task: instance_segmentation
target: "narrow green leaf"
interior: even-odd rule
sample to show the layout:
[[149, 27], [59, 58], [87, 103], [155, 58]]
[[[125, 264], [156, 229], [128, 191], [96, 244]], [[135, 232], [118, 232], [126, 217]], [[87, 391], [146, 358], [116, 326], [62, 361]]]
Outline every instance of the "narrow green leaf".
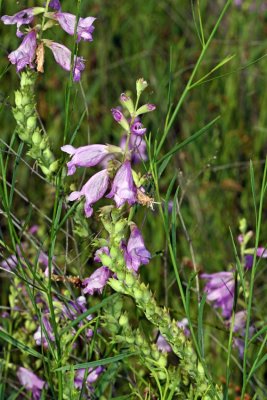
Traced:
[[89, 368], [93, 368], [98, 366], [105, 365], [117, 362], [135, 355], [138, 353], [131, 353], [127, 352], [113, 357], [109, 357], [101, 360], [76, 364], [74, 365], [66, 365], [66, 366], [55, 369], [54, 372], [60, 371], [64, 371], [62, 372], [68, 371], [72, 369], [76, 370]]
[[16, 339], [15, 339], [7, 333], [2, 330], [0, 330], [0, 339], [2, 339], [8, 343], [12, 344], [15, 348], [16, 347], [22, 351], [27, 353], [36, 358], [46, 360], [47, 362], [47, 358], [40, 353], [32, 349], [26, 345]]
[[161, 159], [157, 161], [157, 163], [161, 163], [168, 158], [172, 159], [171, 158], [170, 156], [172, 156], [178, 151], [185, 147], [187, 145], [196, 140], [201, 136], [207, 132], [207, 131], [222, 117], [218, 116], [210, 122], [205, 126], [198, 131], [182, 142], [175, 145], [172, 150], [165, 154]]

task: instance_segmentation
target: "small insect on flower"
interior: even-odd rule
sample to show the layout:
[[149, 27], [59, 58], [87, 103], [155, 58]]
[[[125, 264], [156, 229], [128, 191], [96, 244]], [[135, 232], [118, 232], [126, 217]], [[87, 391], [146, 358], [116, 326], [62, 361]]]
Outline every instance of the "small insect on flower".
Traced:
[[37, 47], [36, 52], [36, 57], [37, 71], [41, 73], [44, 73], [44, 54], [45, 56], [44, 46], [43, 42], [40, 42]]
[[77, 276], [63, 276], [52, 274], [52, 280], [56, 282], [61, 282], [65, 283], [67, 282], [73, 284], [75, 287], [80, 288], [82, 287], [82, 280]]

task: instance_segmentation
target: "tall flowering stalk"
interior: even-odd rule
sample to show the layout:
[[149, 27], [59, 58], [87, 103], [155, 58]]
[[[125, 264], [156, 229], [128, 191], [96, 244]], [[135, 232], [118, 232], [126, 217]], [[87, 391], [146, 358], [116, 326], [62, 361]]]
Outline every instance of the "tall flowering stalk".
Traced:
[[[59, 24], [61, 28], [70, 35], [74, 36], [76, 32], [76, 16], [72, 14], [61, 11], [60, 1], [49, 1], [49, 6], [53, 11], [46, 12], [46, 8], [42, 7], [34, 7], [20, 11], [12, 16], [5, 15], [1, 17], [1, 21], [7, 25], [17, 25], [17, 36], [23, 40], [18, 48], [10, 53], [8, 57], [11, 64], [16, 65], [17, 72], [21, 73], [20, 78], [20, 89], [15, 92], [15, 105], [13, 112], [17, 125], [17, 132], [20, 139], [28, 145], [29, 149], [27, 154], [39, 163], [38, 164], [45, 176], [50, 179], [54, 173], [58, 170], [59, 162], [55, 158], [51, 150], [48, 137], [43, 130], [38, 127], [38, 115], [36, 110], [35, 93], [35, 83], [38, 73], [44, 72], [45, 50], [47, 48], [51, 50], [56, 62], [65, 70], [72, 71], [74, 81], [79, 81], [81, 78], [81, 73], [85, 68], [85, 64], [83, 58], [75, 55], [73, 58], [71, 51], [64, 45], [44, 38], [43, 33], [55, 25]], [[81, 18], [77, 21], [77, 40], [92, 41], [94, 28], [93, 24], [95, 20], [94, 16], [93, 17]], [[35, 20], [42, 17], [42, 24]]]
[[[145, 179], [133, 170], [134, 153], [138, 153], [140, 142], [139, 138], [143, 139], [146, 130], [140, 119], [140, 115], [153, 111], [156, 107], [151, 104], [139, 105], [140, 96], [148, 83], [142, 79], [138, 79], [136, 87], [137, 91], [137, 100], [135, 104], [130, 97], [123, 93], [120, 98], [124, 111], [119, 107], [111, 109], [114, 120], [123, 128], [125, 141], [121, 149], [103, 146], [99, 144], [86, 146], [76, 149], [66, 145], [61, 149], [70, 154], [71, 158], [67, 165], [69, 175], [75, 172], [76, 167], [92, 167], [104, 164], [106, 168], [92, 176], [80, 191], [74, 191], [68, 196], [69, 201], [74, 201], [85, 197], [84, 209], [86, 217], [91, 217], [93, 213], [92, 205], [105, 197], [114, 201], [115, 205], [109, 205], [101, 208], [100, 215], [102, 223], [106, 231], [107, 237], [94, 241], [100, 246], [95, 256], [95, 260], [103, 265], [82, 282], [84, 294], [102, 293], [103, 289], [107, 284], [114, 290], [119, 293], [133, 298], [138, 308], [143, 312], [150, 323], [155, 327], [170, 346], [179, 359], [179, 364], [174, 391], [181, 396], [195, 395], [209, 400], [214, 392], [220, 397], [220, 388], [210, 388], [210, 383], [205, 374], [204, 369], [195, 352], [191, 341], [185, 331], [170, 315], [168, 310], [158, 305], [148, 286], [141, 282], [138, 272], [141, 265], [145, 265], [150, 262], [151, 254], [146, 248], [142, 233], [131, 219], [131, 208], [136, 204], [152, 207], [153, 199], [148, 196], [144, 188]], [[139, 331], [133, 332], [129, 326], [127, 315], [123, 314], [119, 321], [122, 338], [135, 349], [143, 342]], [[166, 374], [162, 372], [166, 366], [166, 357], [161, 354], [156, 343], [152, 344], [151, 351], [144, 341], [144, 347], [162, 370], [159, 376], [166, 379]], [[125, 212], [130, 214], [128, 219], [122, 217]], [[141, 352], [140, 357], [145, 359], [145, 353]], [[126, 239], [130, 230], [128, 241]]]

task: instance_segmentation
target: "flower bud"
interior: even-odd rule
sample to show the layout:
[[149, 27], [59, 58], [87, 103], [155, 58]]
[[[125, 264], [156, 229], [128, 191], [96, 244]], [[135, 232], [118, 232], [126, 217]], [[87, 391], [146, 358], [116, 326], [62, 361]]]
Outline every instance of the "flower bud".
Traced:
[[37, 145], [41, 143], [42, 139], [42, 137], [39, 130], [35, 130], [32, 136], [32, 142]]
[[45, 175], [50, 175], [50, 173], [49, 169], [45, 166], [41, 164], [40, 163], [40, 167], [42, 171], [44, 174]]
[[110, 254], [113, 259], [116, 259], [121, 257], [121, 250], [117, 247], [112, 246], [110, 249]]
[[57, 160], [53, 162], [49, 167], [50, 172], [52, 172], [52, 173], [57, 171], [59, 164], [59, 160]]
[[136, 111], [136, 116], [146, 113], [153, 111], [156, 109], [156, 106], [152, 104], [146, 104], [142, 106]]
[[138, 288], [134, 288], [133, 291], [134, 297], [137, 301], [142, 299], [143, 295], [143, 294], [142, 290]]
[[22, 104], [22, 95], [20, 91], [15, 91], [15, 102], [16, 106], [20, 108]]
[[22, 106], [25, 106], [31, 103], [31, 100], [27, 95], [23, 94], [21, 101]]
[[99, 255], [99, 259], [100, 258], [103, 265], [107, 267], [112, 267], [112, 259], [107, 254], [103, 253]]
[[165, 356], [162, 354], [161, 354], [158, 360], [158, 364], [161, 368], [165, 368], [167, 364], [167, 360], [166, 356]]
[[28, 118], [26, 123], [27, 129], [32, 130], [34, 130], [36, 126], [36, 117], [34, 116], [32, 116]]
[[142, 78], [141, 78], [136, 81], [136, 86], [137, 96], [139, 97], [144, 90], [148, 87], [148, 85], [147, 81], [146, 81]]
[[134, 113], [134, 105], [132, 99], [124, 93], [123, 92], [120, 96], [120, 100], [123, 106], [125, 106], [131, 115]]
[[49, 161], [47, 162], [51, 161], [52, 158], [53, 160], [53, 155], [50, 149], [48, 148], [47, 148], [43, 151], [43, 155], [46, 161]]
[[129, 321], [128, 322], [128, 318], [127, 315], [124, 314], [120, 316], [119, 321], [119, 325], [122, 326], [127, 326]]
[[123, 114], [118, 108], [115, 108], [111, 110], [113, 117], [117, 123], [118, 122], [128, 133], [130, 129], [129, 124], [127, 120]]
[[157, 371], [157, 376], [158, 376], [160, 380], [166, 380], [166, 375], [164, 371], [159, 371], [158, 373]]
[[112, 278], [110, 278], [108, 282], [109, 286], [114, 290], [119, 293], [125, 293], [125, 288], [122, 282], [121, 282], [116, 279]]
[[126, 272], [125, 283], [128, 287], [132, 287], [134, 284], [136, 279], [135, 278], [132, 273], [128, 272]]

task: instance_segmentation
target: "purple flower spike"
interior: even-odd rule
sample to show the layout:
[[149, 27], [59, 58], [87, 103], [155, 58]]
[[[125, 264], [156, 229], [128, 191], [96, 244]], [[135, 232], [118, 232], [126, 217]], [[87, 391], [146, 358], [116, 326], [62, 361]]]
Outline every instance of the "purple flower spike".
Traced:
[[[90, 387], [90, 384], [94, 383], [98, 378], [100, 374], [104, 371], [104, 367], [100, 366], [94, 369], [90, 367], [88, 371], [89, 373], [86, 379], [85, 380], [86, 385]], [[74, 380], [74, 384], [77, 389], [82, 389], [83, 383], [84, 381], [85, 369], [80, 369], [76, 371]]]
[[33, 31], [29, 32], [24, 38], [20, 46], [14, 51], [10, 53], [8, 57], [10, 62], [15, 65], [16, 63], [17, 67], [17, 72], [19, 72], [23, 69], [29, 64], [30, 68], [34, 68], [34, 59], [35, 61], [37, 43], [36, 42], [36, 33], [33, 29]]
[[91, 177], [86, 184], [82, 187], [81, 191], [72, 192], [68, 198], [69, 201], [74, 201], [78, 199], [83, 196], [86, 198], [85, 207], [84, 206], [86, 216], [89, 217], [93, 214], [92, 204], [93, 204], [102, 198], [105, 194], [108, 188], [109, 182], [109, 178], [108, 173], [106, 168]]
[[93, 295], [95, 291], [96, 293], [97, 291], [100, 295], [101, 294], [107, 282], [111, 276], [111, 272], [107, 267], [103, 266], [99, 268], [88, 278], [84, 279], [82, 284], [86, 287], [83, 289], [83, 293], [86, 294]]
[[5, 24], [7, 25], [11, 25], [16, 24], [17, 26], [17, 33], [16, 33], [18, 37], [22, 37], [24, 34], [20, 31], [20, 27], [23, 25], [32, 23], [34, 18], [34, 8], [28, 8], [17, 13], [12, 16], [10, 16], [6, 15], [1, 17], [1, 21]]
[[[46, 41], [45, 44], [52, 50], [54, 57], [56, 61], [61, 67], [67, 71], [70, 71], [71, 67], [71, 52], [68, 48], [61, 44], [54, 42], [50, 41]], [[85, 68], [85, 66], [83, 58], [74, 56], [73, 78], [76, 82], [80, 80], [81, 78], [81, 73]]]
[[45, 383], [46, 382], [42, 380], [36, 375], [31, 371], [25, 368], [21, 367], [18, 370], [17, 375], [20, 382], [25, 388], [27, 390], [32, 392], [33, 399], [35, 400], [39, 400], [41, 397], [41, 392], [44, 387]]
[[58, 11], [61, 10], [61, 5], [59, 0], [51, 0], [49, 4], [49, 7], [53, 9]]
[[[92, 25], [96, 19], [96, 18], [92, 17], [88, 17], [86, 18], [79, 18], [79, 20], [77, 28], [77, 41], [78, 43], [81, 39], [85, 41], [93, 41], [93, 39], [92, 34], [94, 30], [94, 26]], [[63, 30], [67, 32], [68, 34], [73, 35], [75, 34], [76, 18], [76, 16], [72, 14], [68, 13], [60, 12], [55, 13], [55, 17], [58, 22]]]
[[131, 168], [131, 165], [129, 161], [125, 161], [121, 166], [117, 172], [113, 182], [111, 192], [105, 197], [110, 198], [114, 197], [117, 207], [121, 207], [126, 201], [130, 206], [136, 202], [136, 188], [134, 184], [133, 179]]
[[62, 151], [67, 153], [71, 155], [72, 157], [71, 161], [67, 163], [68, 169], [68, 175], [72, 175], [76, 172], [76, 167], [91, 167], [96, 165], [103, 161], [103, 160], [109, 153], [108, 146], [99, 144], [90, 145], [77, 148], [70, 145], [66, 145], [60, 148]]
[[235, 283], [234, 276], [233, 272], [220, 272], [212, 274], [202, 274], [201, 278], [208, 281], [204, 289], [207, 294], [207, 300], [213, 303], [215, 308], [222, 308], [222, 317], [228, 318], [231, 316], [233, 307], [234, 297]]
[[128, 269], [137, 272], [140, 266], [140, 265], [144, 265], [148, 264], [151, 258], [151, 254], [145, 247], [144, 241], [142, 235], [140, 231], [135, 224], [131, 224], [131, 232], [129, 240], [126, 248], [124, 248], [124, 256], [126, 264]]
[[137, 121], [132, 124], [130, 130], [131, 128], [131, 133], [138, 136], [143, 136], [146, 132], [146, 128], [144, 128], [142, 123], [139, 121]]

